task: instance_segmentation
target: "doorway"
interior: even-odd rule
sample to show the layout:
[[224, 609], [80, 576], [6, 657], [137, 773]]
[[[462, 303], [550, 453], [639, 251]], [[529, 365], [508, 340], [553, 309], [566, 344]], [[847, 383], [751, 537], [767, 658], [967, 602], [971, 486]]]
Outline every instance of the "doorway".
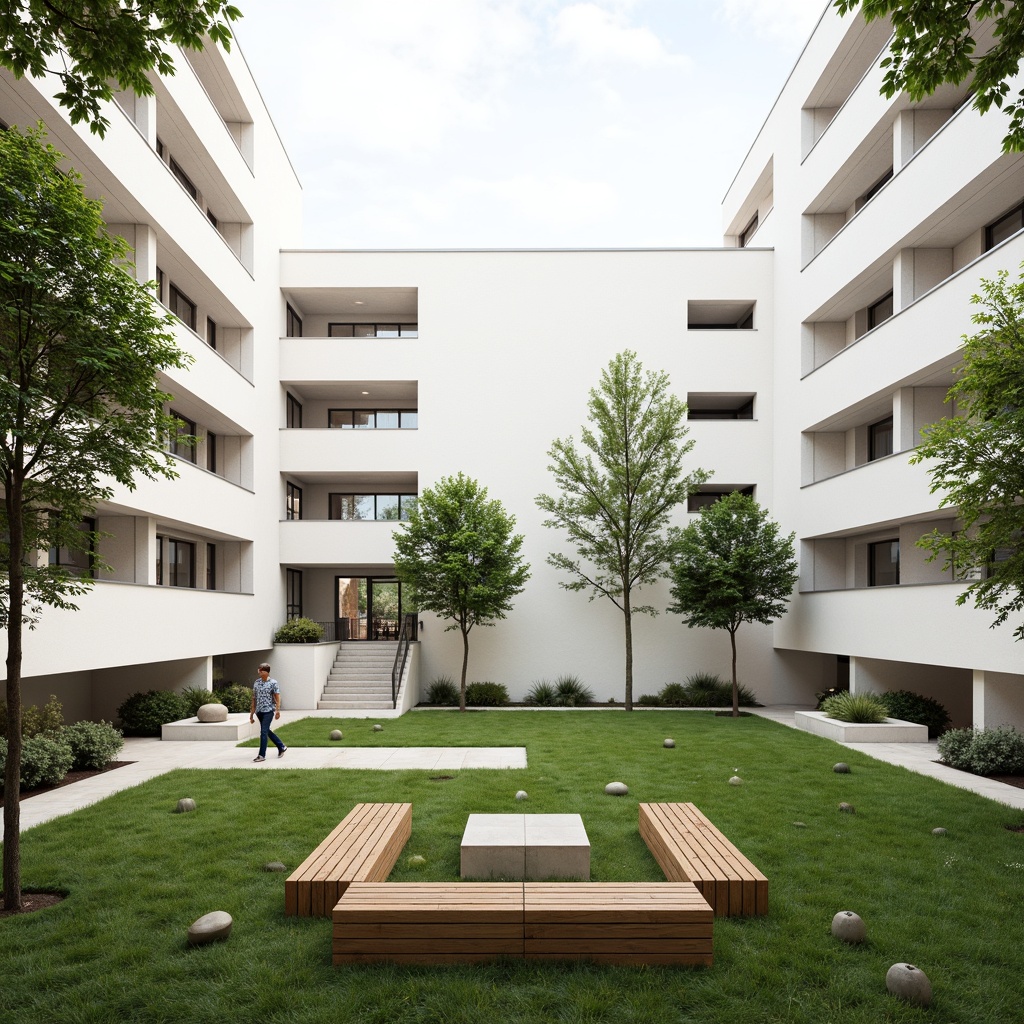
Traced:
[[336, 594], [335, 613], [339, 640], [397, 640], [403, 615], [415, 613], [403, 593], [403, 584], [395, 577], [349, 577], [337, 576], [336, 581]]

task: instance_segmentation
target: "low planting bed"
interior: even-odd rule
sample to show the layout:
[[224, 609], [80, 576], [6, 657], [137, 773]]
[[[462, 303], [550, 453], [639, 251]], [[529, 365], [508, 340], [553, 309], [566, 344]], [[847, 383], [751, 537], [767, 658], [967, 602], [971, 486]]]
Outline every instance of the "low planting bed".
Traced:
[[928, 727], [891, 718], [879, 723], [858, 723], [844, 722], [829, 717], [822, 711], [799, 711], [795, 713], [796, 724], [799, 728], [825, 738], [845, 743], [883, 743], [926, 742], [928, 738]]

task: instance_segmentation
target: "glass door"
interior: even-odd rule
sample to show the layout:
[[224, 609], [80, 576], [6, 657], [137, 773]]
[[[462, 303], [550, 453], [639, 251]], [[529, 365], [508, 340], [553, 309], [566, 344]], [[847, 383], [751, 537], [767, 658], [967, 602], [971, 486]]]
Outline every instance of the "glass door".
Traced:
[[416, 612], [404, 597], [402, 584], [394, 577], [340, 577], [336, 578], [336, 613], [338, 637], [343, 640], [394, 640], [398, 639], [403, 614]]

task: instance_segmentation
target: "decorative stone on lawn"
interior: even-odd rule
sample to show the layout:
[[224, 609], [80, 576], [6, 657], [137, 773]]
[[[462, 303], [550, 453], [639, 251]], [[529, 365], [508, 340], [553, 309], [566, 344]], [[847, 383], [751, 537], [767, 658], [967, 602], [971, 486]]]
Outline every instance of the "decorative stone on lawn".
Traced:
[[665, 738], [663, 742], [663, 748], [675, 748], [675, 743], [674, 739], [670, 738]]
[[744, 780], [736, 774], [729, 779], [729, 784], [735, 786], [740, 786], [744, 784]]
[[925, 973], [915, 966], [907, 963], [896, 963], [889, 968], [886, 977], [886, 985], [889, 993], [915, 1005], [926, 1007], [930, 1005], [932, 1000], [932, 992], [930, 982]]
[[225, 939], [230, 935], [233, 922], [232, 917], [225, 911], [214, 911], [203, 916], [194, 922], [188, 929], [188, 944], [193, 946], [206, 944]]
[[627, 795], [629, 791], [627, 785], [617, 780], [606, 785], [605, 790], [605, 794], [618, 796]]
[[374, 724], [373, 727], [373, 731], [375, 732], [379, 732], [383, 731], [383, 725], [379, 724]]
[[283, 872], [287, 870], [286, 866], [281, 861], [272, 861], [263, 865], [263, 870], [267, 872]]
[[227, 721], [228, 714], [228, 710], [225, 705], [218, 703], [210, 703], [202, 705], [198, 708], [197, 715], [199, 722], [206, 723], [222, 723]]
[[800, 821], [796, 821], [792, 823], [794, 827], [801, 828], [805, 828], [807, 827], [805, 823]]
[[848, 764], [843, 762], [840, 762], [834, 765], [833, 770], [836, 773], [845, 774], [852, 772]]
[[178, 801], [175, 811], [175, 813], [184, 813], [196, 810], [196, 804], [194, 800], [190, 798], [183, 798]]
[[335, 729], [330, 732], [329, 736], [330, 740], [335, 741], [339, 741], [343, 739], [343, 735], [342, 731], [338, 729]]
[[855, 812], [854, 806], [846, 802], [841, 802], [838, 807], [838, 808], [841, 813], [854, 814]]
[[525, 790], [516, 791], [515, 798], [518, 801], [528, 800], [528, 794]]
[[839, 912], [834, 916], [831, 927], [832, 935], [845, 942], [852, 944], [862, 943], [866, 940], [866, 927], [863, 921], [856, 913], [847, 910]]
[[932, 835], [938, 837], [944, 836], [947, 834], [947, 830], [942, 827], [938, 827], [932, 830]]
[[427, 862], [425, 857], [421, 855], [413, 855], [408, 858], [407, 863], [408, 867], [417, 868], [425, 866]]

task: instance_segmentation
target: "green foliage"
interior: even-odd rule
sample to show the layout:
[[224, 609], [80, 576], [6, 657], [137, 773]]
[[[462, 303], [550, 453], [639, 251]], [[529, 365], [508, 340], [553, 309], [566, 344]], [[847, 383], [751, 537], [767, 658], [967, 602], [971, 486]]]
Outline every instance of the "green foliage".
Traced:
[[541, 680], [533, 683], [525, 698], [525, 703], [530, 705], [543, 706], [554, 706], [555, 704], [557, 693], [555, 686], [548, 680]]
[[[55, 785], [63, 780], [72, 767], [74, 756], [71, 746], [60, 733], [41, 735], [26, 738], [23, 742], [20, 767], [20, 789], [31, 790], [40, 786]], [[6, 774], [7, 766], [8, 744], [6, 739], [0, 738], [0, 770]]]
[[[963, 361], [956, 371], [957, 379], [947, 394], [947, 402], [956, 401], [956, 414], [922, 430], [923, 441], [909, 461], [914, 464], [927, 461], [932, 492], [940, 494], [939, 506], [954, 508], [962, 525], [953, 533], [932, 532], [917, 543], [931, 552], [930, 559], [944, 556], [944, 569], [968, 584], [956, 599], [961, 606], [971, 597], [978, 608], [995, 612], [993, 627], [1024, 611], [1024, 546], [1020, 542], [1024, 529], [1024, 461], [1019, 457], [1024, 440], [1024, 279], [1009, 285], [1006, 271], [1000, 271], [995, 280], [981, 280], [982, 295], [972, 295], [972, 302], [982, 307], [971, 319], [983, 328], [973, 336], [964, 336]], [[1014, 628], [1014, 639], [1024, 639], [1024, 622]]]
[[252, 689], [242, 684], [232, 683], [216, 690], [212, 696], [212, 701], [223, 703], [230, 713], [248, 713], [251, 707], [252, 697]]
[[938, 750], [941, 760], [950, 767], [980, 775], [1024, 775], [1024, 735], [1012, 727], [1001, 727], [987, 730], [977, 730], [969, 728], [949, 730], [938, 739]]
[[[62, 706], [55, 695], [51, 695], [50, 700], [41, 708], [33, 705], [22, 708], [21, 725], [21, 735], [25, 738], [57, 731], [64, 725]], [[7, 707], [5, 702], [0, 702], [0, 734], [7, 735]]]
[[571, 437], [554, 441], [548, 453], [550, 470], [560, 493], [556, 498], [542, 493], [535, 501], [548, 516], [543, 525], [564, 531], [577, 555], [575, 559], [561, 552], [551, 553], [546, 561], [569, 577], [559, 585], [572, 592], [589, 592], [589, 598], [606, 597], [623, 613], [625, 645], [625, 708], [632, 710], [633, 656], [631, 615], [637, 613], [656, 615], [654, 607], [634, 604], [634, 591], [659, 579], [672, 553], [666, 529], [673, 511], [685, 500], [690, 489], [705, 481], [709, 475], [699, 468], [684, 476], [683, 461], [695, 442], [686, 438], [686, 405], [669, 392], [669, 378], [665, 372], [645, 372], [635, 352], [627, 350], [615, 356], [602, 372], [598, 387], [589, 390], [588, 422], [581, 430], [581, 449]]
[[[994, 0], [834, 0], [841, 15], [860, 7], [866, 20], [889, 17], [894, 28], [888, 56], [880, 63], [886, 70], [881, 92], [889, 98], [906, 91], [914, 103], [933, 93], [941, 84], [969, 85], [974, 96], [972, 106], [983, 114], [994, 106], [1008, 115], [1010, 122], [1002, 147], [1004, 152], [1024, 151], [1024, 89], [1008, 103], [1009, 81], [1017, 75], [1024, 48], [1024, 24], [1016, 4]], [[987, 30], [995, 36], [977, 53], [977, 37]]]
[[531, 574], [521, 555], [523, 536], [514, 532], [515, 520], [496, 499], [488, 500], [486, 487], [460, 473], [453, 477], [442, 477], [437, 484], [422, 491], [404, 526], [393, 533], [395, 574], [415, 592], [410, 596], [420, 610], [430, 611], [450, 621], [445, 630], [460, 629], [463, 640], [463, 659], [460, 683], [461, 706], [465, 706], [470, 631], [476, 626], [491, 626], [511, 609], [513, 598], [522, 591]]
[[661, 700], [659, 695], [649, 694], [643, 694], [638, 698], [636, 702], [639, 706], [648, 707], [661, 707]]
[[571, 674], [564, 674], [557, 677], [554, 685], [556, 693], [556, 706], [571, 707], [585, 706], [594, 703], [594, 692], [584, 684], [578, 676]]
[[862, 723], [875, 724], [883, 722], [888, 716], [888, 709], [879, 696], [872, 693], [853, 694], [848, 691], [842, 691], [822, 701], [821, 710], [830, 718], [849, 723]]
[[191, 717], [187, 712], [186, 702], [178, 693], [162, 690], [151, 690], [132, 694], [118, 707], [117, 714], [125, 734], [131, 736], [161, 736], [161, 725]]
[[887, 706], [889, 717], [927, 726], [929, 738], [935, 739], [948, 728], [951, 720], [947, 710], [940, 702], [932, 698], [905, 690], [899, 690], [879, 694], [880, 700]]
[[123, 734], [111, 724], [106, 722], [79, 721], [63, 728], [59, 735], [71, 748], [73, 755], [72, 770], [100, 769], [116, 758], [123, 746]]
[[732, 703], [734, 714], [738, 714], [739, 696], [736, 668], [736, 633], [743, 622], [768, 624], [783, 615], [798, 576], [793, 544], [794, 536], [780, 537], [779, 527], [753, 498], [734, 491], [707, 507], [684, 529], [673, 528], [670, 533], [675, 555], [670, 569], [671, 593], [675, 602], [667, 611], [682, 615], [686, 626], [728, 630], [732, 652]]
[[667, 683], [658, 694], [658, 706], [673, 707], [685, 707], [690, 706], [688, 688], [681, 684], [677, 683]]
[[507, 687], [502, 684], [486, 681], [470, 683], [466, 688], [465, 700], [467, 705], [474, 706], [488, 706], [495, 707], [507, 705], [510, 701]]
[[[688, 676], [685, 683], [688, 707], [728, 708], [732, 705], [734, 694], [732, 684], [721, 679], [716, 673], [699, 672]], [[751, 690], [738, 681], [735, 688], [739, 707], [756, 707], [761, 706]]]
[[426, 703], [433, 705], [448, 706], [459, 706], [460, 696], [459, 688], [449, 676], [443, 675], [436, 678], [428, 685]]
[[231, 32], [228, 23], [242, 17], [238, 9], [219, 0], [133, 0], [132, 4], [83, 4], [79, 2], [54, 3], [50, 0], [14, 0], [0, 8], [0, 65], [10, 69], [18, 79], [26, 74], [38, 78], [56, 74], [63, 86], [55, 98], [68, 112], [71, 123], [87, 122], [93, 132], [103, 137], [110, 122], [101, 114], [101, 103], [113, 99], [115, 87], [149, 97], [154, 93], [150, 72], [171, 76], [175, 71], [172, 53], [178, 47], [201, 51], [206, 36], [230, 50]]
[[318, 623], [306, 617], [299, 617], [290, 620], [279, 627], [275, 633], [274, 638], [274, 643], [313, 643], [320, 642], [323, 637], [323, 627]]
[[180, 691], [179, 695], [184, 702], [185, 710], [185, 717], [196, 716], [200, 707], [210, 703], [224, 703], [219, 695], [200, 687], [186, 687]]

